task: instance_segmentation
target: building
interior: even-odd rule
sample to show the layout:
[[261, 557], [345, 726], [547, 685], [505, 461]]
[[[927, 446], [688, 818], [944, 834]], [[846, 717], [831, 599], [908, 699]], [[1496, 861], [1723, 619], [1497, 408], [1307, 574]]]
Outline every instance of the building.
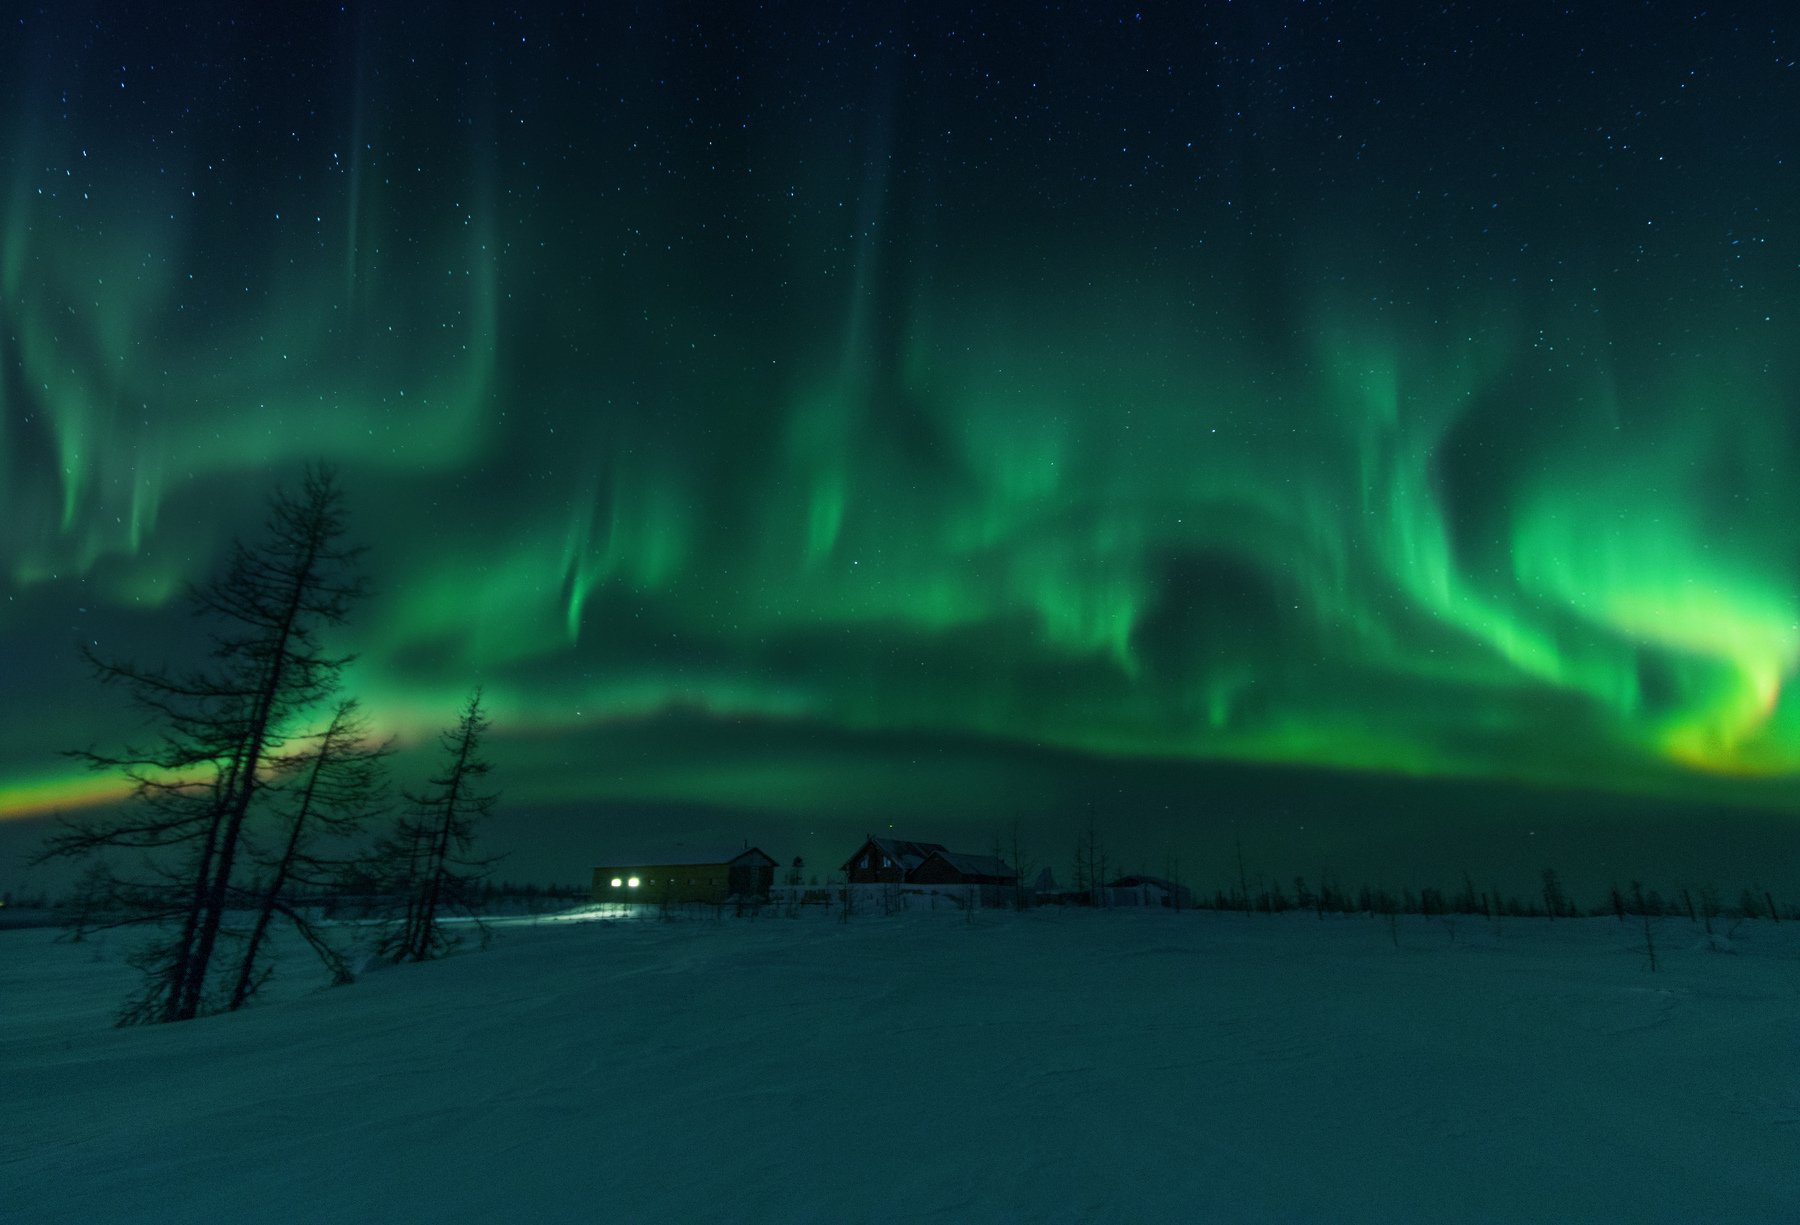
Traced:
[[941, 844], [875, 837], [871, 836], [841, 868], [850, 884], [899, 884], [908, 882], [910, 872], [917, 868], [929, 855], [946, 850]]
[[1184, 886], [1166, 879], [1140, 874], [1135, 874], [1118, 878], [1104, 886], [1104, 904], [1110, 907], [1129, 907], [1136, 906], [1190, 908], [1194, 905], [1191, 892]]
[[999, 858], [937, 849], [928, 854], [908, 875], [908, 883], [939, 884], [1016, 885], [1018, 874]]
[[870, 836], [841, 868], [850, 884], [956, 884], [1013, 885], [1017, 883], [1017, 873], [996, 857], [952, 851], [936, 843]]
[[594, 868], [592, 892], [593, 901], [661, 905], [766, 900], [774, 881], [776, 861], [757, 847], [713, 852], [695, 852], [682, 847], [647, 855], [614, 858], [612, 862]]

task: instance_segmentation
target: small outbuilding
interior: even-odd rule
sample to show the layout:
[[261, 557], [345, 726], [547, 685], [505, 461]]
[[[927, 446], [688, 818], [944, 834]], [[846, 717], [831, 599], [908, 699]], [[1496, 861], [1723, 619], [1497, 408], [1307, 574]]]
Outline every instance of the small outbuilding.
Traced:
[[1146, 906], [1155, 907], [1191, 908], [1194, 904], [1191, 892], [1187, 887], [1166, 879], [1141, 874], [1119, 877], [1105, 886], [1105, 904], [1112, 907]]
[[773, 885], [776, 861], [758, 848], [750, 847], [738, 850], [692, 852], [684, 847], [641, 856], [615, 857], [614, 861], [594, 868], [592, 894], [594, 902], [634, 903], [660, 905], [766, 900]]

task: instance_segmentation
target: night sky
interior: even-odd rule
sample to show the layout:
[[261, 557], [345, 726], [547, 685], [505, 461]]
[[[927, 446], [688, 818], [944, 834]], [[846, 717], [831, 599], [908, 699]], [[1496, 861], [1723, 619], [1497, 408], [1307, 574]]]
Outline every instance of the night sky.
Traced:
[[478, 682], [491, 704], [509, 876], [579, 880], [609, 845], [680, 837], [744, 839], [833, 868], [872, 827], [980, 848], [1017, 815], [1064, 875], [1073, 819], [1094, 805], [1123, 857], [1154, 871], [1172, 849], [1207, 889], [1234, 840], [1272, 873], [1337, 869], [1416, 883], [1558, 864], [1573, 883], [1632, 877], [1800, 884], [1795, 778], [1800, 761], [1800, 169], [1800, 20], [1783, 5], [1210, 3], [1175, 6], [778, 4], [20, 6], [0, 8], [0, 823], [16, 831], [117, 790], [58, 755], [133, 731], [122, 695], [91, 683], [76, 651], [183, 663], [202, 645], [181, 597], [310, 459], [337, 465], [378, 594], [357, 612], [350, 689], [402, 743], [424, 745]]

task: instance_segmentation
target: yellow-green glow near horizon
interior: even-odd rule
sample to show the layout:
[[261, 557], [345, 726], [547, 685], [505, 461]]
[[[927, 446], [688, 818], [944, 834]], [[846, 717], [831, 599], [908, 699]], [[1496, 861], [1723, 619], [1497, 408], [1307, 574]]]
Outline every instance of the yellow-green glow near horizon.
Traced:
[[12, 777], [0, 791], [0, 820], [48, 815], [117, 802], [130, 793], [130, 784], [117, 777], [99, 776], [83, 771], [71, 770], [65, 773], [26, 778]]
[[[1800, 771], [1800, 366], [1800, 165], [1739, 75], [1792, 92], [1794, 77], [1725, 26], [1656, 23], [1598, 80], [1577, 58], [1578, 33], [1508, 16], [1472, 41], [1445, 29], [1258, 32], [1200, 4], [1162, 50], [1133, 24], [1057, 15], [1044, 33], [1091, 48], [1081, 62], [1046, 62], [1010, 27], [970, 44], [924, 15], [871, 18], [855, 73], [756, 18], [720, 47], [661, 19], [486, 17], [420, 43], [412, 17], [371, 15], [300, 30], [276, 14], [173, 46], [166, 33], [33, 16], [0, 61], [12, 157], [0, 172], [0, 633], [22, 645], [0, 817], [90, 802], [99, 783], [52, 765], [57, 750], [126, 732], [117, 709], [79, 678], [74, 640], [154, 659], [193, 642], [178, 596], [257, 525], [268, 486], [317, 458], [340, 467], [377, 591], [355, 624], [356, 690], [378, 722], [420, 741], [482, 682], [499, 731], [531, 745], [531, 794], [719, 797], [726, 776], [604, 764], [585, 746], [603, 728], [682, 713], [1148, 758], [1249, 761], [1707, 795]], [[821, 792], [777, 761], [733, 767], [757, 804]], [[247, 57], [242, 93], [218, 103], [212, 65]], [[1442, 46], [1474, 46], [1476, 65], [1451, 77]], [[1516, 91], [1515, 34], [1536, 87]], [[1161, 80], [1134, 101], [1107, 82]], [[1348, 74], [1343, 39], [1370, 63]], [[1290, 65], [1280, 83], [1247, 64]]]

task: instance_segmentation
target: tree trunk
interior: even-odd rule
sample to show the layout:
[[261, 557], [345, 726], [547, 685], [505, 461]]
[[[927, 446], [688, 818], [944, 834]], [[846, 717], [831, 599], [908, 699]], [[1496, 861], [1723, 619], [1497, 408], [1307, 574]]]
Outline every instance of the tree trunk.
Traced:
[[190, 1019], [197, 1016], [204, 996], [205, 981], [224, 915], [231, 876], [243, 826], [255, 792], [270, 729], [271, 720], [305, 593], [311, 584], [318, 545], [316, 531], [300, 564], [296, 568], [270, 655], [267, 672], [257, 695], [242, 762], [233, 768], [237, 783], [218, 848], [218, 861], [201, 915], [201, 925], [174, 1019]]

